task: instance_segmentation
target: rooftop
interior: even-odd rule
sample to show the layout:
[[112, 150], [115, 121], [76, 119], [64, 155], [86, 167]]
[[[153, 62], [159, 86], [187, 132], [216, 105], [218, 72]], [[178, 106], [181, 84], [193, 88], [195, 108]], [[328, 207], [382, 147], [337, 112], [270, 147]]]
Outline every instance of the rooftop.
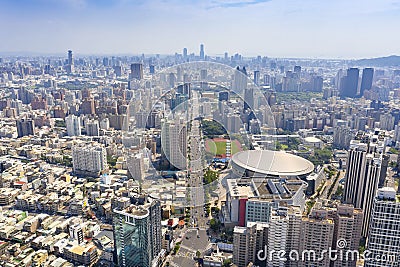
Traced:
[[314, 164], [305, 159], [298, 156], [294, 155], [281, 151], [259, 150], [251, 150], [239, 152], [233, 155], [232, 160], [233, 163], [244, 169], [267, 175], [284, 176], [298, 176], [308, 174], [312, 172], [314, 168]]

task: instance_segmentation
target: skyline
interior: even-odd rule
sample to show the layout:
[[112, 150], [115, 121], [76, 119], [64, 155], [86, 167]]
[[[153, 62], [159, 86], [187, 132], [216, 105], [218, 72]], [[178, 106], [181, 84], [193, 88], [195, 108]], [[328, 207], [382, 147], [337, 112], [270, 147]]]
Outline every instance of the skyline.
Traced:
[[327, 3], [313, 0], [299, 1], [258, 0], [220, 1], [213, 0], [201, 1], [189, 0], [185, 1], [167, 0], [148, 1], [124, 0], [103, 1], [85, 0], [67, 0], [57, 1], [51, 0], [21, 1], [1, 0], [0, 21], [5, 27], [3, 35], [7, 38], [0, 44], [0, 53], [14, 53], [23, 52], [41, 54], [61, 54], [70, 49], [77, 55], [101, 54], [166, 54], [181, 53], [185, 46], [189, 53], [199, 54], [199, 47], [202, 42], [205, 46], [205, 55], [222, 55], [227, 52], [231, 55], [237, 53], [247, 56], [261, 56], [292, 58], [323, 58], [342, 59], [367, 58], [400, 54], [400, 49], [395, 45], [400, 41], [400, 37], [394, 34], [400, 22], [400, 1], [338, 1]]

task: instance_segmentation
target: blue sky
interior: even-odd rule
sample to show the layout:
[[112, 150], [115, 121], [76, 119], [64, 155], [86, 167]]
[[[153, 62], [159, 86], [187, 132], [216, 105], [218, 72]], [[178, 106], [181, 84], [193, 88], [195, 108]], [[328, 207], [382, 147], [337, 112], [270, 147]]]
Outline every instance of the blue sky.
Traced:
[[63, 53], [70, 48], [77, 54], [153, 54], [157, 53], [164, 54], [181, 53], [183, 47], [187, 47], [190, 53], [194, 52], [198, 55], [200, 43], [204, 43], [206, 54], [214, 55], [223, 54], [226, 50], [229, 54], [240, 53], [246, 56], [264, 55], [272, 57], [352, 58], [359, 58], [400, 54], [400, 0], [302, 0], [157, 0], [0, 0], [0, 23], [1, 27], [0, 52], [19, 52]]

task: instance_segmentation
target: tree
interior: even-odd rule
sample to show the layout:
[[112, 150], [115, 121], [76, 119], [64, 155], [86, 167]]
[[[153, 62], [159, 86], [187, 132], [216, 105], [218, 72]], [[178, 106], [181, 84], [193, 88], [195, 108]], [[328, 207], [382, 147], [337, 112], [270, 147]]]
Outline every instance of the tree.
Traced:
[[282, 146], [280, 142], [276, 141], [275, 144], [276, 150], [278, 151], [282, 150]]
[[204, 175], [203, 180], [204, 184], [209, 184], [217, 180], [219, 176], [219, 173], [216, 171], [212, 171], [214, 170], [207, 169]]
[[300, 142], [297, 138], [291, 137], [289, 137], [287, 143], [288, 141], [288, 150], [298, 150], [298, 145], [299, 147]]
[[329, 148], [325, 148], [323, 149], [316, 149], [314, 150], [314, 154], [313, 156], [309, 156], [308, 159], [315, 165], [320, 165], [329, 163], [332, 156], [332, 152]]
[[223, 263], [223, 267], [230, 267], [232, 263], [231, 259], [225, 259]]
[[214, 120], [202, 120], [201, 125], [201, 127], [205, 136], [206, 136], [209, 138], [214, 138], [214, 136], [218, 136], [222, 135], [227, 134], [226, 129], [218, 122]]
[[215, 232], [219, 230], [221, 226], [221, 224], [219, 220], [213, 218], [213, 219], [210, 220], [210, 228], [215, 231]]
[[221, 210], [217, 207], [212, 207], [211, 210], [213, 213], [219, 213], [220, 211]]
[[175, 254], [179, 251], [180, 247], [180, 244], [182, 243], [178, 242], [177, 242], [174, 248], [173, 253], [173, 254], [177, 255]]

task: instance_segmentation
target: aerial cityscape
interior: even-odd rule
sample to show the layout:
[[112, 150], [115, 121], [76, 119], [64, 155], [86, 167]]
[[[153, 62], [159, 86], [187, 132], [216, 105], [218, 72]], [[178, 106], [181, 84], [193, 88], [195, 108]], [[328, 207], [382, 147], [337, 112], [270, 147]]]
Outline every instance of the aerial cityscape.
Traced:
[[[290, 267], [342, 267], [400, 267], [400, 55], [398, 35], [394, 33], [400, 23], [400, 3], [396, 1], [338, 1], [334, 4], [321, 1], [230, 1], [161, 1], [27, 0], [19, 1], [0, 0], [0, 20], [6, 27], [0, 46], [0, 267], [34, 266], [47, 267], [91, 266], [122, 267]], [[365, 23], [369, 19], [371, 23], [370, 31], [375, 37], [363, 36]], [[230, 20], [241, 13], [240, 22]]]

